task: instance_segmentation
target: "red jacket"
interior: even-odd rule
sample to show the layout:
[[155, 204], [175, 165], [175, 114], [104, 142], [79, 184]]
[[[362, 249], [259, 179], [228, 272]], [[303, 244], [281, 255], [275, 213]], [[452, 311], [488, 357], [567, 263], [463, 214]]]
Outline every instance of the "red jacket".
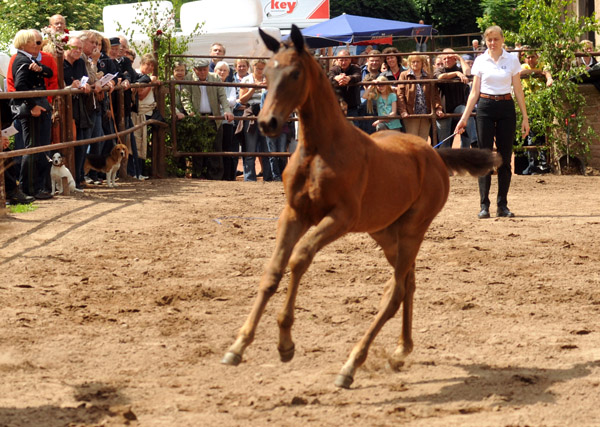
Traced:
[[[41, 54], [41, 64], [45, 65], [52, 69], [53, 75], [51, 78], [45, 78], [45, 85], [47, 90], [54, 90], [59, 89], [58, 82], [57, 69], [57, 65], [55, 59], [53, 55], [42, 51]], [[7, 88], [8, 92], [13, 92], [15, 91], [13, 75], [12, 74], [12, 67], [16, 54], [11, 57], [9, 62], [6, 79], [7, 83]], [[48, 101], [52, 104], [52, 97], [48, 96]]]

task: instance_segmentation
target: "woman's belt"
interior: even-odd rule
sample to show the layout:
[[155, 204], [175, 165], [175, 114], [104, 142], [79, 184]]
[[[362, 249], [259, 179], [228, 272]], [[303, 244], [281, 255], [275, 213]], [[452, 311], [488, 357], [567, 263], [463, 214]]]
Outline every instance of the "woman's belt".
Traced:
[[511, 94], [493, 95], [482, 93], [480, 93], [480, 97], [482, 98], [496, 100], [494, 101], [507, 100], [512, 100], [512, 96]]

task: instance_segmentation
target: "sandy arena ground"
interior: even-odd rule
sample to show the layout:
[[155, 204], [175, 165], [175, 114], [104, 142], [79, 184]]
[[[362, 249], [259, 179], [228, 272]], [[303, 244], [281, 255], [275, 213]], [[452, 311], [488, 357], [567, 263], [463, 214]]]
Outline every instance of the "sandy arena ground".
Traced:
[[95, 188], [78, 195], [39, 202], [37, 211], [0, 217], [0, 426], [113, 426], [126, 424], [144, 426], [349, 426], [600, 426], [600, 176], [513, 176], [509, 207], [519, 216], [513, 219], [477, 220], [478, 196], [475, 178], [451, 177], [451, 198], [428, 232], [418, 258], [414, 319], [415, 349], [403, 371], [393, 373], [385, 362], [400, 334], [400, 318], [391, 319], [375, 341], [365, 366], [357, 372], [352, 390], [336, 389], [335, 376], [372, 319], [391, 271], [381, 252], [367, 235], [348, 235], [319, 252], [299, 291], [294, 330], [297, 357], [286, 365], [279, 361], [276, 345], [278, 333], [275, 316], [281, 306], [288, 275], [268, 307], [254, 341], [239, 367], [222, 366], [219, 362], [249, 312], [264, 264], [274, 248], [276, 220], [285, 200], [280, 183], [213, 182], [179, 179], [124, 182], [117, 189]]

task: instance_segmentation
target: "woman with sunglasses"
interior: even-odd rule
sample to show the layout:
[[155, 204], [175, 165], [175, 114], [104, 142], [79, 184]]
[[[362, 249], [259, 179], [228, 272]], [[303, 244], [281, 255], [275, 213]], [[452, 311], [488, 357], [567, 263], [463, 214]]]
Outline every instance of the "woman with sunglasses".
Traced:
[[[15, 91], [46, 90], [45, 79], [54, 76], [52, 69], [40, 62], [40, 52], [43, 38], [38, 30], [18, 30], [13, 42], [14, 46], [18, 50], [11, 68]], [[46, 97], [35, 97], [37, 98], [12, 99], [14, 117], [19, 120], [22, 127], [22, 135], [25, 148], [50, 144], [50, 129], [48, 125], [50, 121], [51, 107]], [[23, 192], [38, 199], [48, 199], [53, 196], [47, 191], [50, 165], [46, 159], [44, 152], [32, 155], [26, 155], [22, 157], [20, 180]]]

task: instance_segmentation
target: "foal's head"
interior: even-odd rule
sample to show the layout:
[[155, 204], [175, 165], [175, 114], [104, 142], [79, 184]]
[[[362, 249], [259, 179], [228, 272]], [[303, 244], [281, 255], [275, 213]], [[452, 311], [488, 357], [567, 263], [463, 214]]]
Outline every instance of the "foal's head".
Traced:
[[267, 80], [268, 93], [263, 107], [258, 117], [258, 121], [261, 131], [268, 136], [276, 136], [281, 133], [282, 125], [288, 121], [289, 116], [295, 108], [304, 103], [309, 93], [310, 88], [307, 64], [312, 58], [304, 47], [304, 40], [299, 28], [293, 24], [289, 41], [282, 45], [275, 39], [259, 29], [260, 34], [267, 48], [274, 52], [274, 55], [268, 63], [265, 72]]

